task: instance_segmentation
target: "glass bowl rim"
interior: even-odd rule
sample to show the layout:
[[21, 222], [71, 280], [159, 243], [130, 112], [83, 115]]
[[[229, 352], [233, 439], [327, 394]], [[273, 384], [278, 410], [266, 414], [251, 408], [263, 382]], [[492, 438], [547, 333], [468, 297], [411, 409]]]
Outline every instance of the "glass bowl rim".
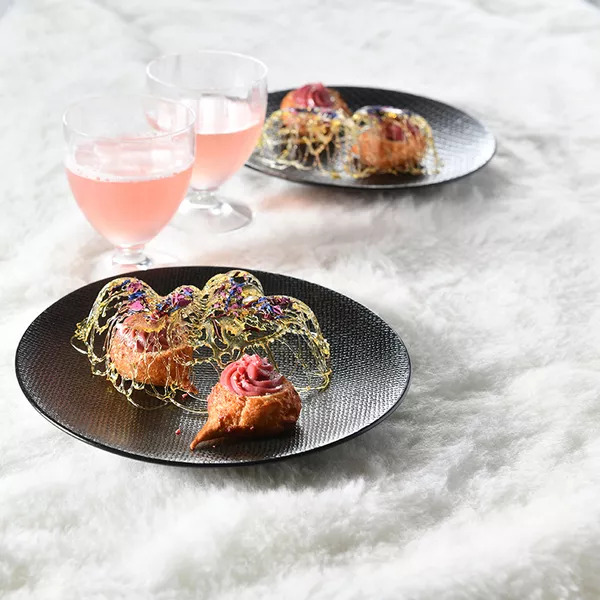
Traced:
[[266, 79], [268, 72], [268, 68], [264, 62], [252, 56], [242, 53], [219, 50], [208, 50], [199, 50], [187, 52], [168, 53], [157, 57], [149, 62], [146, 67], [146, 75], [148, 79], [158, 84], [167, 88], [191, 91], [195, 92], [204, 91], [224, 91], [230, 88], [224, 86], [221, 88], [200, 88], [181, 86], [164, 80], [151, 73], [152, 66], [166, 59], [178, 57], [200, 55], [204, 54], [223, 55], [245, 59], [259, 66], [261, 70], [260, 75], [251, 80], [251, 85]]
[[83, 97], [69, 104], [65, 110], [62, 117], [63, 127], [70, 132], [82, 137], [97, 140], [113, 140], [124, 136], [119, 136], [93, 135], [75, 127], [69, 122], [68, 116], [71, 110], [79, 106], [95, 100], [143, 99], [163, 102], [175, 106], [179, 106], [184, 108], [188, 116], [185, 125], [181, 127], [151, 135], [135, 137], [126, 137], [129, 142], [134, 142], [146, 143], [150, 141], [173, 136], [184, 133], [191, 129], [193, 133], [196, 119], [196, 115], [192, 108], [180, 101], [151, 94], [124, 93], [109, 94], [96, 94]]

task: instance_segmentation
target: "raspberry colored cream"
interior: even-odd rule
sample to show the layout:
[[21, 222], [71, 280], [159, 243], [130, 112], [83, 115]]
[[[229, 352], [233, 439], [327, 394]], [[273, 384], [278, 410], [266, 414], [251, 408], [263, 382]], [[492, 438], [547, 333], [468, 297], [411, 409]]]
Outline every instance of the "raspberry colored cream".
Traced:
[[387, 139], [393, 141], [403, 141], [405, 136], [401, 126], [394, 122], [389, 122], [384, 125], [384, 134]]
[[308, 84], [298, 89], [294, 93], [294, 100], [298, 107], [305, 108], [331, 108], [334, 104], [334, 99], [328, 89], [322, 83], [318, 83], [314, 84]]
[[257, 355], [248, 355], [244, 354], [239, 360], [232, 363], [227, 366], [222, 373], [220, 379], [220, 384], [238, 396], [261, 396], [274, 393], [280, 391], [283, 387], [283, 376], [279, 374], [269, 362]]
[[[402, 125], [393, 121], [390, 121], [384, 124], [384, 134], [385, 138], [391, 141], [405, 141], [405, 134]], [[405, 126], [412, 135], [412, 136], [417, 137], [420, 133], [419, 129], [414, 125], [408, 121]]]
[[139, 352], [156, 352], [166, 350], [169, 346], [166, 326], [157, 331], [150, 331], [139, 328], [135, 324], [140, 322], [136, 315], [129, 316], [121, 323], [117, 324], [116, 329], [127, 341], [128, 345], [133, 346]]

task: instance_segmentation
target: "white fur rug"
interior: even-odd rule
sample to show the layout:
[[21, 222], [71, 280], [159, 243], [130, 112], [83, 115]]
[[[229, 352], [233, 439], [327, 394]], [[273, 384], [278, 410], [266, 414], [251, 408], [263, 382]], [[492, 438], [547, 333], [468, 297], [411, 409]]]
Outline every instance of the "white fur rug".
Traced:
[[[584, 0], [455, 0], [350, 2], [202, 2], [155, 0], [18, 0], [0, 18], [0, 275], [1, 279], [0, 596], [6, 599], [349, 599], [599, 598], [600, 590], [600, 10]], [[403, 336], [414, 362], [413, 386], [403, 406], [387, 421], [361, 437], [326, 452], [258, 468], [214, 470], [173, 469], [120, 458], [72, 439], [39, 417], [20, 392], [14, 374], [14, 351], [24, 329], [49, 303], [91, 280], [90, 261], [108, 247], [83, 219], [69, 193], [62, 167], [61, 113], [67, 103], [90, 92], [144, 88], [144, 63], [160, 53], [199, 48], [231, 48], [258, 56], [269, 65], [271, 90], [312, 81], [385, 87], [427, 95], [455, 105], [483, 120], [498, 136], [498, 153], [490, 165], [470, 178], [427, 190], [384, 194], [354, 193], [289, 184], [246, 169], [227, 185], [228, 194], [244, 198], [257, 211], [254, 225], [230, 236], [199, 236], [192, 223], [179, 215], [152, 245], [178, 254], [181, 264], [241, 265], [291, 274], [332, 287], [377, 311]]]

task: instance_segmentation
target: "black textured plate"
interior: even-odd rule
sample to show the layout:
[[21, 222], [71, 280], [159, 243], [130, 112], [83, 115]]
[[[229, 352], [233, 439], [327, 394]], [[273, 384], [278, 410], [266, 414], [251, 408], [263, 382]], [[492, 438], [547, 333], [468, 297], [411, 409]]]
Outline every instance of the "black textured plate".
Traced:
[[[100, 448], [136, 459], [182, 466], [241, 465], [273, 460], [324, 448], [352, 437], [367, 430], [389, 415], [400, 403], [408, 387], [411, 371], [409, 355], [402, 341], [384, 321], [363, 306], [344, 296], [321, 286], [291, 277], [258, 271], [252, 271], [261, 281], [267, 294], [287, 294], [301, 299], [313, 309], [331, 346], [333, 376], [328, 390], [312, 393], [303, 400], [302, 412], [294, 433], [284, 437], [261, 440], [223, 442], [190, 452], [189, 445], [206, 418], [170, 406], [150, 411], [135, 408], [104, 379], [91, 374], [87, 358], [73, 349], [70, 342], [76, 323], [86, 317], [97, 294], [108, 279], [90, 284], [65, 296], [38, 316], [23, 335], [16, 353], [16, 372], [21, 388], [33, 406], [54, 424], [75, 437]], [[213, 274], [228, 271], [229, 267], [174, 267], [135, 273], [162, 295], [180, 285], [191, 284], [201, 288]], [[181, 435], [174, 434], [179, 427]]]
[[[385, 105], [408, 109], [419, 114], [428, 120], [432, 128], [438, 154], [441, 161], [439, 173], [417, 176], [406, 174], [380, 174], [361, 179], [344, 176], [336, 179], [316, 170], [303, 171], [290, 167], [282, 169], [273, 168], [265, 164], [257, 151], [251, 156], [246, 165], [263, 173], [296, 182], [352, 188], [389, 189], [426, 186], [454, 180], [474, 172], [487, 164], [495, 153], [496, 145], [494, 137], [486, 127], [469, 115], [449, 105], [427, 98], [396, 91], [372, 88], [337, 86], [330, 86], [334, 89], [338, 90], [353, 112], [364, 105]], [[283, 97], [289, 90], [269, 92], [267, 114], [277, 110]]]

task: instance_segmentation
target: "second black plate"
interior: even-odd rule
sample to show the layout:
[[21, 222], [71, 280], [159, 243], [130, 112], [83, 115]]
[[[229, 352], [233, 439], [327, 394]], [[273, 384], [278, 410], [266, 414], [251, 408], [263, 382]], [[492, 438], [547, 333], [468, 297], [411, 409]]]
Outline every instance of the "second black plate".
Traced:
[[[454, 180], [474, 172], [487, 164], [494, 154], [496, 146], [494, 137], [484, 125], [469, 115], [449, 105], [424, 97], [391, 90], [361, 87], [330, 86], [334, 89], [338, 90], [353, 112], [364, 105], [385, 105], [408, 109], [423, 116], [431, 125], [441, 165], [438, 173], [419, 176], [403, 174], [396, 175], [390, 174], [375, 175], [362, 179], [355, 179], [347, 175], [336, 179], [316, 170], [303, 171], [290, 167], [279, 169], [270, 167], [261, 161], [259, 153], [255, 151], [246, 164], [248, 166], [263, 173], [296, 182], [351, 188], [384, 189], [406, 188], [431, 185]], [[278, 109], [282, 99], [289, 90], [269, 92], [267, 111], [267, 115]]]

